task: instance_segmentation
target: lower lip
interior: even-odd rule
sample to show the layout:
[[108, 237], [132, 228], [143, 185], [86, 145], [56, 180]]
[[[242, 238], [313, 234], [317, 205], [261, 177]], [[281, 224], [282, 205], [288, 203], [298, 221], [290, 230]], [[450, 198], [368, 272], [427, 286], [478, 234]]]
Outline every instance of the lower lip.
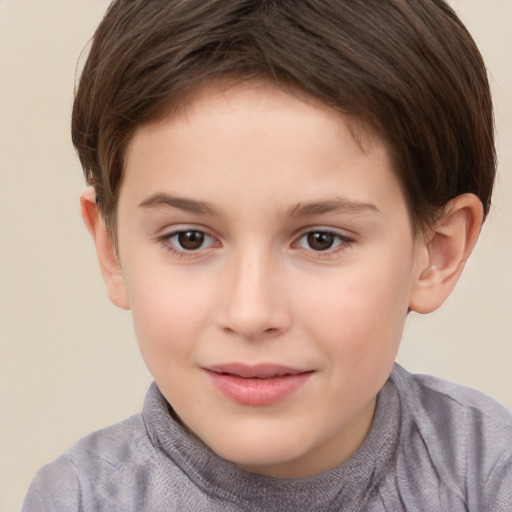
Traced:
[[272, 405], [282, 400], [296, 391], [309, 380], [313, 372], [308, 372], [265, 379], [251, 378], [244, 378], [229, 374], [221, 374], [206, 370], [206, 371], [213, 383], [224, 395], [238, 403], [245, 405], [258, 406]]

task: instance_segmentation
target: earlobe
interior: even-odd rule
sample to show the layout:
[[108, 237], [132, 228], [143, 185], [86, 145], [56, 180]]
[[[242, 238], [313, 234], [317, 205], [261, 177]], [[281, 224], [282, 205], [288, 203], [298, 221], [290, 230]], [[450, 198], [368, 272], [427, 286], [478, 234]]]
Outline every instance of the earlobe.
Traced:
[[475, 245], [479, 235], [483, 221], [483, 208], [479, 199], [474, 194], [463, 194], [455, 198], [448, 203], [442, 215], [433, 228], [426, 240], [423, 249], [427, 254], [427, 265], [420, 264], [411, 293], [409, 308], [419, 313], [429, 313], [440, 307], [448, 297], [456, 284]]
[[114, 304], [123, 309], [128, 309], [130, 308], [121, 266], [112, 238], [98, 209], [96, 203], [96, 194], [92, 187], [85, 190], [81, 195], [80, 200], [82, 217], [85, 224], [94, 241], [102, 275], [108, 291], [109, 298]]

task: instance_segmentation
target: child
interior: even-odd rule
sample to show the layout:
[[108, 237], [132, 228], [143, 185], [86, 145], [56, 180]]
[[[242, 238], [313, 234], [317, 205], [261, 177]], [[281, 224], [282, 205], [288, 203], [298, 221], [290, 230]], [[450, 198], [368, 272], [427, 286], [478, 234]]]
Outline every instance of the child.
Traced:
[[155, 381], [147, 395], [142, 414], [88, 436], [36, 475], [27, 495], [22, 511], [402, 511], [512, 511], [512, 418], [509, 412], [481, 394], [431, 377], [411, 375], [393, 362], [408, 312], [428, 313], [438, 308], [452, 291], [475, 244], [489, 208], [495, 170], [492, 106], [484, 64], [470, 36], [444, 0], [229, 0], [115, 0], [99, 26], [77, 92], [73, 115], [73, 138], [90, 188], [81, 196], [82, 216], [93, 238], [109, 295], [116, 306], [131, 310], [141, 353]]

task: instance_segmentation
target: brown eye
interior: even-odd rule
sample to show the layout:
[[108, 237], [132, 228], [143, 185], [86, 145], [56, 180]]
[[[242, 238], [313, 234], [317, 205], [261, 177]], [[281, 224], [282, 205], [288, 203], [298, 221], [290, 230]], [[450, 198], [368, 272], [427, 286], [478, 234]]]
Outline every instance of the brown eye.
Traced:
[[196, 250], [200, 249], [203, 245], [205, 241], [205, 233], [198, 231], [183, 231], [176, 234], [176, 240], [178, 244], [182, 249], [190, 251]]
[[312, 249], [316, 251], [325, 251], [332, 248], [336, 240], [336, 239], [340, 237], [332, 233], [326, 232], [311, 232], [306, 235], [307, 239], [307, 245]]
[[222, 245], [214, 237], [200, 230], [184, 228], [164, 235], [158, 239], [163, 248], [172, 254], [181, 257], [198, 258], [210, 254], [209, 249], [218, 248]]

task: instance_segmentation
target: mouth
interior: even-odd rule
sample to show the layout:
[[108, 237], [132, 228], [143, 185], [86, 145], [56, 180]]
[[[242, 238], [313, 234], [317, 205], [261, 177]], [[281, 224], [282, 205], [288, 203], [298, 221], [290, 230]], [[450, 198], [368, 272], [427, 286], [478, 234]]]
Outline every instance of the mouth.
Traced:
[[220, 365], [215, 365], [203, 368], [216, 388], [226, 397], [240, 404], [254, 406], [271, 405], [281, 401], [299, 390], [310, 378], [313, 374], [314, 370], [307, 370], [272, 364], [261, 364], [253, 366], [235, 363]]
[[251, 366], [238, 363], [229, 363], [231, 364], [216, 365], [205, 368], [208, 371], [223, 375], [230, 375], [242, 378], [251, 379], [269, 379], [287, 376], [290, 375], [296, 375], [309, 372], [310, 371], [280, 365], [270, 364], [262, 364]]

